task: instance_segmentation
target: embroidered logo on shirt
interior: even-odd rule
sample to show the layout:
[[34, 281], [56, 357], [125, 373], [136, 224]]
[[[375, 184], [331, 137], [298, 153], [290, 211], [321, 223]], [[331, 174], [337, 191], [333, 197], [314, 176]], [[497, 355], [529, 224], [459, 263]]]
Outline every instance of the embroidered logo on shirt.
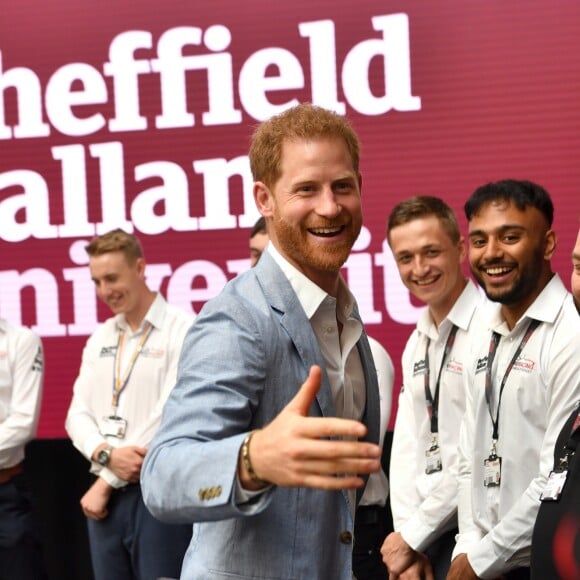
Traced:
[[117, 349], [117, 348], [116, 344], [115, 346], [102, 347], [99, 356], [102, 357], [114, 357], [116, 353]]
[[513, 369], [515, 370], [522, 371], [528, 373], [532, 373], [535, 367], [536, 362], [528, 358], [520, 357], [515, 361]]
[[485, 371], [487, 367], [488, 355], [478, 359], [477, 361], [475, 373], [477, 374], [481, 372], [485, 372]]
[[425, 359], [424, 359], [414, 363], [413, 370], [413, 376], [419, 375], [420, 374], [424, 374], [426, 371], [426, 364]]
[[450, 359], [446, 366], [446, 371], [455, 374], [462, 374], [463, 370], [463, 363], [454, 359]]
[[165, 350], [157, 348], [149, 347], [143, 347], [140, 352], [140, 356], [148, 358], [162, 358], [165, 354]]

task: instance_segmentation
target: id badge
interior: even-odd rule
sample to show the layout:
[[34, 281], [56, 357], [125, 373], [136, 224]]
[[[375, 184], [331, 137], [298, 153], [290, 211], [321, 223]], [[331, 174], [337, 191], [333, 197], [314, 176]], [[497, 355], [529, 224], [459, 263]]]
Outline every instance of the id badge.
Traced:
[[495, 487], [500, 485], [501, 477], [501, 458], [496, 455], [490, 455], [488, 459], [484, 460], [484, 487]]
[[551, 472], [547, 481], [544, 489], [540, 496], [540, 501], [556, 501], [559, 499], [567, 478], [568, 472], [567, 470], [556, 470]]
[[442, 469], [441, 453], [438, 445], [433, 445], [432, 447], [425, 451], [426, 463], [425, 473], [429, 474], [441, 471]]
[[103, 436], [110, 436], [122, 439], [125, 437], [127, 425], [127, 420], [124, 419], [118, 416], [109, 416], [103, 418]]

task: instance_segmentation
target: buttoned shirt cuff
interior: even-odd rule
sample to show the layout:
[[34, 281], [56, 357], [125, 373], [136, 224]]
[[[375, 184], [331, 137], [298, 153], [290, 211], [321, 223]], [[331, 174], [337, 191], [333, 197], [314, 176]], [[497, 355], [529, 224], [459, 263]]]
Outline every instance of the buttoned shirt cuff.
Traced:
[[107, 482], [111, 486], [116, 489], [122, 488], [128, 484], [128, 482], [117, 477], [110, 469], [106, 468], [102, 468], [97, 475]]
[[469, 549], [482, 539], [482, 535], [478, 531], [473, 531], [468, 533], [461, 533], [456, 536], [456, 544], [452, 553], [452, 560], [456, 558], [460, 554], [465, 553], [466, 555], [469, 551]]
[[434, 531], [416, 516], [407, 521], [400, 527], [399, 531], [402, 537], [409, 546], [414, 550], [420, 552], [424, 551], [425, 548], [429, 546]]
[[90, 461], [92, 461], [92, 456], [96, 449], [106, 441], [101, 434], [97, 432], [88, 436], [83, 443], [82, 447], [82, 451], [86, 458]]
[[506, 563], [494, 551], [494, 546], [489, 534], [484, 537], [467, 551], [467, 557], [472, 568], [478, 577], [484, 579], [491, 579], [499, 577], [506, 572]]
[[256, 499], [263, 495], [272, 489], [273, 485], [270, 484], [262, 489], [255, 491], [244, 489], [241, 484], [239, 477], [236, 476], [235, 489], [235, 501], [237, 505], [253, 502], [255, 503]]

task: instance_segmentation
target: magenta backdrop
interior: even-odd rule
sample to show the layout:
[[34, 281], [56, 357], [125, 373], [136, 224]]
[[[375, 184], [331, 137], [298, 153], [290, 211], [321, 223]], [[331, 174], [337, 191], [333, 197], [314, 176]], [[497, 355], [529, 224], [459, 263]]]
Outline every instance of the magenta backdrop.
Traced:
[[109, 313], [95, 302], [82, 245], [96, 233], [119, 226], [132, 229], [143, 241], [150, 268], [150, 284], [163, 290], [170, 301], [195, 311], [246, 265], [248, 231], [255, 218], [246, 155], [251, 128], [262, 119], [296, 101], [310, 101], [347, 113], [361, 136], [365, 230], [344, 273], [358, 297], [368, 332], [383, 343], [396, 363], [398, 390], [400, 354], [419, 310], [400, 284], [383, 241], [386, 216], [395, 203], [413, 194], [441, 195], [459, 212], [463, 229], [462, 203], [474, 188], [487, 181], [510, 177], [531, 179], [544, 185], [554, 197], [559, 247], [553, 264], [569, 284], [570, 254], [579, 224], [580, 140], [580, 4], [575, 0], [447, 0], [416, 2], [390, 0], [293, 2], [215, 0], [211, 2], [141, 1], [20, 0], [2, 5], [0, 21], [0, 316], [34, 327], [43, 337], [46, 354], [46, 381], [39, 436], [64, 437], [63, 423], [86, 336]]

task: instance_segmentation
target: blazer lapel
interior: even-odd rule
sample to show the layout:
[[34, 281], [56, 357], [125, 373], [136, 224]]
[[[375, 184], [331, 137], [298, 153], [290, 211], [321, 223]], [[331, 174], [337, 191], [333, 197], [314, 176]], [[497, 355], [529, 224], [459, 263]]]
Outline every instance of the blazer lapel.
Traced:
[[[365, 378], [366, 394], [366, 403], [362, 421], [367, 427], [367, 434], [363, 440], [379, 444], [380, 418], [380, 405], [378, 383], [376, 371], [366, 333], [363, 333], [357, 345], [363, 368]], [[362, 475], [365, 482], [365, 486], [357, 489], [356, 501], [358, 505], [366, 487], [366, 482], [368, 481], [368, 475]]]
[[[280, 315], [280, 323], [292, 341], [305, 369], [305, 380], [312, 365], [317, 365], [321, 367], [323, 374], [321, 387], [316, 397], [322, 416], [335, 416], [336, 413], [324, 361], [315, 335], [310, 322], [288, 280], [271, 256], [266, 252], [261, 258], [255, 269], [266, 298], [272, 307]], [[301, 385], [296, 385], [297, 392]]]

